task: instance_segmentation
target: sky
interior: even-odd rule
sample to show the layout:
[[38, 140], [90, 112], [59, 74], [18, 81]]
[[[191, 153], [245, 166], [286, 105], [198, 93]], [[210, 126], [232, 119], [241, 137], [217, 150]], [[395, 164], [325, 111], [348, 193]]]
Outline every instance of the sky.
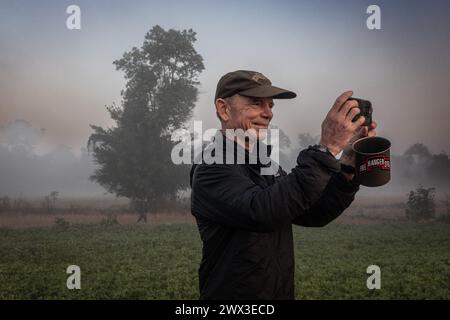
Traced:
[[[192, 28], [197, 34], [196, 50], [204, 59], [205, 69], [200, 77], [199, 96], [192, 120], [202, 120], [204, 129], [218, 127], [213, 101], [217, 81], [225, 73], [238, 69], [257, 70], [271, 79], [273, 84], [297, 92], [297, 99], [276, 101], [272, 123], [284, 130], [294, 140], [299, 133], [320, 134], [321, 123], [337, 96], [347, 90], [354, 90], [354, 96], [372, 101], [374, 109], [373, 119], [378, 122], [378, 134], [392, 141], [392, 152], [400, 154], [415, 142], [425, 143], [433, 153], [450, 152], [450, 40], [450, 1], [166, 1], [131, 1], [101, 0], [42, 1], [2, 0], [0, 4], [0, 126], [20, 118], [36, 127], [46, 129], [41, 149], [64, 143], [76, 150], [85, 146], [91, 131], [89, 125], [113, 126], [105, 106], [121, 101], [120, 91], [126, 86], [123, 74], [115, 69], [113, 62], [134, 46], [140, 46], [146, 33], [155, 25], [179, 30]], [[81, 8], [81, 30], [69, 30], [66, 26], [66, 8], [74, 3]], [[366, 26], [367, 6], [377, 4], [381, 10], [381, 30], [369, 30]]]

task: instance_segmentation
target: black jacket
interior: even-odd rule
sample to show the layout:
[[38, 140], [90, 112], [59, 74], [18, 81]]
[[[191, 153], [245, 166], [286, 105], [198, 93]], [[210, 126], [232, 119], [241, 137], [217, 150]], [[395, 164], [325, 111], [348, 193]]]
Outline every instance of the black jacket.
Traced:
[[[209, 164], [203, 163], [193, 166], [191, 172], [191, 210], [197, 222], [203, 246], [203, 256], [199, 270], [200, 299], [294, 299], [294, 256], [292, 224], [310, 227], [321, 227], [338, 217], [351, 203], [360, 186], [354, 182], [348, 182], [340, 172], [340, 162], [327, 153], [309, 148], [300, 152], [296, 167], [288, 175], [280, 168], [277, 175], [260, 175], [261, 163], [251, 164]], [[234, 148], [243, 150], [240, 146], [234, 143]], [[224, 154], [228, 153], [230, 148], [226, 148]]]

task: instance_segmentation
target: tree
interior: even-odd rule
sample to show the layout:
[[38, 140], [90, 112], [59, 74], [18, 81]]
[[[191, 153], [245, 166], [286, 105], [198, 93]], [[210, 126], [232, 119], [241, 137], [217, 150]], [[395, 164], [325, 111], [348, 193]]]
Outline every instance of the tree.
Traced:
[[417, 156], [425, 158], [429, 158], [431, 155], [429, 150], [428, 147], [421, 143], [415, 143], [415, 144], [408, 148], [404, 153], [405, 156], [411, 155], [412, 156], [416, 155]]
[[408, 199], [406, 211], [405, 211], [407, 218], [415, 221], [422, 220], [427, 220], [434, 217], [435, 211], [435, 205], [434, 194], [435, 188], [424, 188], [423, 186], [419, 186], [415, 191], [410, 191]]
[[105, 129], [91, 124], [93, 131], [88, 141], [88, 145], [98, 166], [91, 178], [112, 193], [130, 199], [132, 203], [140, 203], [139, 209], [152, 212], [158, 209], [158, 205], [166, 200], [174, 201], [177, 191], [188, 186], [188, 166], [177, 166], [171, 162], [170, 154], [175, 142], [171, 141], [171, 134], [175, 129], [186, 128], [186, 122], [191, 117], [198, 93], [198, 76], [204, 68], [202, 58], [196, 51], [193, 45], [196, 40], [196, 34], [192, 29], [180, 31], [171, 29], [166, 31], [159, 26], [154, 26], [146, 35], [141, 48], [134, 47], [119, 60], [114, 61], [117, 70], [123, 71], [127, 80], [126, 87], [122, 92], [122, 102], [120, 107], [114, 104], [107, 108], [111, 117], [116, 123], [115, 127]]
[[9, 197], [7, 196], [2, 196], [4, 197], [0, 197], [0, 212], [6, 212], [10, 210], [11, 210], [11, 201]]
[[291, 146], [291, 141], [289, 137], [282, 129], [275, 125], [271, 124], [270, 126], [270, 130], [268, 131], [270, 139], [268, 141], [272, 146], [275, 142], [270, 140], [271, 138], [271, 130], [273, 129], [278, 130], [279, 158], [279, 163], [283, 169], [288, 171], [294, 167], [296, 158], [292, 153]]
[[[278, 134], [279, 142], [278, 140], [280, 150], [285, 151], [286, 151], [290, 148], [291, 144], [290, 138], [289, 137], [282, 129], [277, 126], [272, 124], [271, 126], [270, 124], [270, 130], [274, 129], [274, 130], [278, 130]], [[270, 135], [270, 131], [269, 130], [269, 133]]]
[[439, 186], [444, 188], [448, 187], [450, 179], [450, 159], [446, 153], [442, 152], [442, 153], [436, 155], [432, 155], [432, 159], [431, 163], [428, 168], [428, 175], [431, 181]]
[[310, 145], [313, 145], [319, 143], [320, 137], [319, 135], [314, 136], [314, 137], [309, 133], [301, 133], [298, 135], [299, 147], [302, 149], [306, 148]]
[[56, 202], [59, 196], [59, 192], [57, 191], [52, 191], [50, 194], [45, 196], [41, 204], [42, 204], [43, 209], [44, 209], [49, 212], [53, 210], [55, 208]]

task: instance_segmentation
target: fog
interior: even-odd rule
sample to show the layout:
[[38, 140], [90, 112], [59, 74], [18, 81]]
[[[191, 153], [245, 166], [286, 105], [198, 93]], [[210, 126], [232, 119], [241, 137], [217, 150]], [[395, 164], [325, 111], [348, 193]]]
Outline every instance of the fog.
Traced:
[[[39, 152], [38, 148], [40, 141], [44, 139], [45, 129], [36, 127], [24, 120], [17, 120], [0, 126], [0, 171], [2, 175], [0, 181], [0, 196], [32, 198], [41, 198], [55, 191], [59, 192], [59, 196], [63, 198], [96, 197], [101, 198], [107, 196], [112, 197], [101, 186], [89, 180], [89, 176], [94, 172], [96, 166], [93, 158], [86, 147], [79, 150], [74, 150], [65, 145], [59, 145], [47, 146], [48, 152]], [[436, 192], [450, 192], [450, 161], [446, 153], [432, 154], [422, 143], [411, 147], [403, 154], [392, 154], [392, 179], [387, 185], [376, 188], [361, 187], [360, 194], [375, 196], [386, 194], [395, 195], [405, 195], [420, 184], [426, 187], [436, 187]], [[318, 136], [305, 133], [301, 138], [288, 136], [284, 140], [284, 146], [281, 150], [280, 159], [281, 165], [288, 173], [294, 165], [298, 152], [308, 144], [316, 142]]]
[[105, 190], [88, 179], [95, 168], [92, 156], [88, 153], [86, 147], [76, 151], [65, 145], [46, 146], [51, 150], [43, 153], [37, 153], [37, 146], [45, 134], [43, 129], [37, 129], [22, 119], [0, 126], [0, 170], [1, 174], [0, 187], [0, 196], [33, 198], [46, 196], [54, 191], [58, 191], [61, 197], [100, 197], [104, 195]]

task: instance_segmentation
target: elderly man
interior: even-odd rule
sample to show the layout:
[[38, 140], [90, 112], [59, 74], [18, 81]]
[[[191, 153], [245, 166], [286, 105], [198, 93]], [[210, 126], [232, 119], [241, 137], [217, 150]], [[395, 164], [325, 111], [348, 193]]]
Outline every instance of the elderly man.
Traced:
[[[223, 162], [194, 165], [191, 170], [192, 202], [192, 213], [196, 219], [203, 244], [203, 256], [199, 270], [200, 299], [294, 299], [294, 256], [292, 224], [310, 227], [322, 227], [338, 217], [352, 202], [359, 187], [353, 176], [354, 158], [350, 144], [362, 136], [374, 136], [376, 124], [372, 123], [371, 128], [363, 127], [364, 116], [352, 121], [360, 112], [357, 101], [349, 100], [353, 92], [347, 91], [339, 96], [323, 121], [320, 144], [307, 148], [299, 153], [296, 167], [288, 174], [281, 169], [275, 175], [261, 175], [262, 162], [244, 164]], [[265, 136], [259, 133], [267, 128], [273, 116], [274, 99], [289, 99], [297, 97], [295, 93], [275, 86], [262, 74], [254, 71], [239, 70], [224, 75], [218, 83], [215, 98], [215, 105], [224, 135], [226, 129], [254, 130], [259, 140]], [[247, 156], [253, 152], [253, 143], [243, 140], [231, 141], [225, 138], [223, 154], [242, 149]], [[343, 151], [339, 160], [335, 157]]]

